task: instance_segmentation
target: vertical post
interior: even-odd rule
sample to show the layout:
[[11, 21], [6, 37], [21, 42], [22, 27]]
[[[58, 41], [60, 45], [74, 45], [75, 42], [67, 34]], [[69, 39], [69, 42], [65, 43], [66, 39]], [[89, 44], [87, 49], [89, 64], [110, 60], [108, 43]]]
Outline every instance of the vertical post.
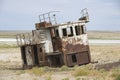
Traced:
[[65, 53], [63, 53], [64, 57], [64, 63], [67, 67], [67, 57]]
[[43, 19], [45, 22], [45, 14], [43, 14]]
[[52, 38], [55, 37], [55, 29], [53, 28], [50, 29], [50, 34]]
[[49, 23], [51, 23], [50, 13], [48, 13]]
[[41, 16], [39, 14], [39, 20], [41, 23]]
[[57, 24], [56, 17], [54, 13], [53, 15], [55, 23], [56, 24]]
[[43, 62], [45, 66], [45, 60], [46, 62], [45, 57], [45, 45], [42, 45], [43, 49], [43, 53], [42, 51], [43, 55]]

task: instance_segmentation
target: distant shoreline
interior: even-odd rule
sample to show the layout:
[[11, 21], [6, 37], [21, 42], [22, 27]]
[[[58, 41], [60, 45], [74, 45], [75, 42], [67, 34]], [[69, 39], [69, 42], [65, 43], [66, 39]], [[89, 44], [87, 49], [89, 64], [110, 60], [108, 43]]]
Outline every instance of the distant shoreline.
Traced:
[[[93, 31], [89, 30], [91, 31], [87, 31], [88, 37], [88, 39], [96, 39], [109, 40], [120, 40], [120, 31]], [[12, 30], [0, 30], [0, 38], [15, 38], [17, 34], [25, 33], [32, 32], [31, 30], [16, 30], [18, 31]]]
[[[116, 44], [119, 43], [120, 45], [120, 40], [104, 40], [94, 39], [90, 39], [88, 40], [90, 44], [110, 44], [108, 43], [112, 44]], [[16, 39], [14, 38], [0, 38], [0, 42], [16, 42]]]

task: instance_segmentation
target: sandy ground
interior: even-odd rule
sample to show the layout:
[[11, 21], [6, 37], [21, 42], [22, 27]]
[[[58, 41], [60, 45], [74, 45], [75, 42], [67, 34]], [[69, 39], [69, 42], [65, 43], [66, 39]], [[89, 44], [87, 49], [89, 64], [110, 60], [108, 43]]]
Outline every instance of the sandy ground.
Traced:
[[[25, 79], [30, 80], [50, 80], [46, 78], [49, 78], [49, 75], [37, 76], [33, 74], [29, 73], [25, 73], [21, 71], [23, 71], [22, 68], [22, 64], [21, 55], [20, 53], [16, 53], [16, 50], [15, 52], [13, 51], [9, 52], [3, 51], [1, 51], [0, 56], [0, 80], [27, 80]], [[61, 80], [65, 78], [69, 78], [68, 77], [72, 79], [70, 80], [72, 80], [74, 79], [70, 76], [72, 75], [67, 72], [59, 72], [57, 73], [57, 72], [55, 73], [51, 76], [52, 80]]]
[[[16, 51], [16, 49], [4, 49], [6, 50], [2, 49], [0, 51], [0, 80], [27, 80], [25, 79], [30, 80], [83, 80], [82, 78], [78, 79], [80, 77], [74, 77], [72, 76], [72, 72], [67, 71], [65, 72], [66, 71], [56, 72], [52, 73], [52, 75], [50, 74], [39, 76], [36, 75], [28, 72], [29, 73], [27, 73], [22, 70], [22, 64], [21, 55], [19, 50], [18, 47]], [[92, 58], [91, 56], [92, 61], [98, 61], [99, 64], [110, 63], [112, 62], [110, 61], [115, 62], [116, 62], [120, 60], [120, 54], [117, 54], [120, 52], [119, 48], [120, 50], [120, 46], [117, 46], [115, 51], [113, 50], [112, 50], [113, 48], [114, 46], [109, 48], [109, 47], [104, 50], [104, 46], [102, 47], [98, 47], [97, 49], [96, 46], [94, 46], [93, 48], [92, 46], [91, 53]], [[94, 80], [94, 77], [90, 78], [92, 77], [86, 77], [88, 78], [84, 78], [84, 80]], [[95, 50], [94, 49], [93, 51], [94, 47], [96, 48]], [[114, 53], [116, 55], [113, 55], [113, 53]], [[112, 52], [111, 51], [111, 50], [114, 51]], [[97, 80], [96, 78], [95, 80]], [[107, 49], [109, 50], [106, 50]], [[117, 52], [115, 53], [114, 52]], [[106, 54], [107, 53], [109, 54]], [[70, 79], [67, 79], [68, 78]]]
[[[19, 70], [22, 66], [21, 56], [20, 53], [13, 53], [9, 52], [11, 53], [7, 52], [9, 53], [5, 52], [7, 53], [4, 52], [2, 53], [0, 53], [0, 80], [14, 80], [13, 78], [16, 76], [16, 72], [14, 71], [18, 68]], [[18, 79], [14, 79], [16, 80]]]

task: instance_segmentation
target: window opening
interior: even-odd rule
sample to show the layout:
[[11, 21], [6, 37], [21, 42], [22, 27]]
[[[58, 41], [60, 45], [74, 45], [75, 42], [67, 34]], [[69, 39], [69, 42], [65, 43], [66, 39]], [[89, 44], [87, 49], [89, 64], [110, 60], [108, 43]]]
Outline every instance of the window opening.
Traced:
[[68, 27], [67, 30], [68, 37], [74, 36], [73, 35], [73, 31], [72, 27]]
[[75, 29], [76, 35], [80, 35], [80, 26], [75, 26]]
[[81, 25], [82, 34], [86, 34], [86, 29], [84, 25]]
[[59, 33], [58, 29], [54, 30], [56, 31], [56, 37], [59, 37]]
[[63, 30], [62, 28], [63, 37], [66, 37], [67, 35], [67, 31], [65, 27]]
[[71, 27], [66, 27], [68, 28], [64, 28], [62, 29], [63, 37], [69, 36], [68, 37], [74, 36], [73, 35], [73, 28]]
[[77, 62], [77, 59], [75, 54], [73, 54], [72, 57], [72, 61], [73, 63]]

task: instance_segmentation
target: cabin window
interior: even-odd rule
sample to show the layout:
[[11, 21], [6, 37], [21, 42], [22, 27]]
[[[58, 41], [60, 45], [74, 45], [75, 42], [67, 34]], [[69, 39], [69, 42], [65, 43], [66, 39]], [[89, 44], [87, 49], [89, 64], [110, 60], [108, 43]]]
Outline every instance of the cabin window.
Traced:
[[63, 37], [68, 36], [69, 37], [73, 36], [73, 28], [72, 27], [68, 27], [63, 29], [62, 28], [63, 36]]
[[55, 30], [56, 33], [56, 37], [59, 37], [59, 33], [58, 29]]
[[67, 36], [67, 31], [65, 27], [63, 30], [62, 28], [63, 37]]
[[73, 54], [72, 57], [72, 61], [73, 63], [77, 62], [77, 59], [75, 54]]
[[79, 26], [75, 26], [75, 29], [76, 35], [85, 34], [86, 34], [86, 27], [83, 25]]
[[72, 27], [68, 27], [67, 30], [68, 37], [74, 36], [73, 35], [73, 31]]
[[75, 26], [75, 29], [76, 35], [80, 35], [80, 26]]
[[81, 25], [81, 28], [82, 34], [86, 34], [86, 27], [83, 25]]

